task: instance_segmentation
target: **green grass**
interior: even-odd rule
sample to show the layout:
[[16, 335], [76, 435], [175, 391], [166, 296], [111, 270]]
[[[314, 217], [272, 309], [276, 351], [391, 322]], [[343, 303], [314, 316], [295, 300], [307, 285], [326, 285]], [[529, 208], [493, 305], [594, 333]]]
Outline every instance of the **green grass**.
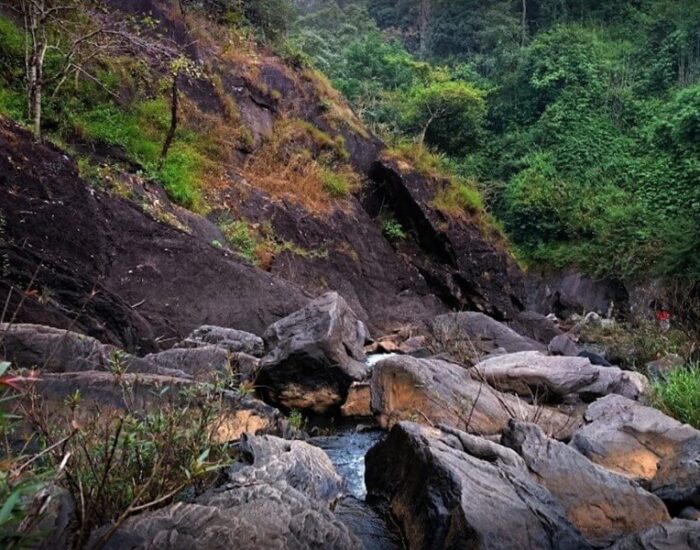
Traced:
[[474, 187], [463, 181], [453, 177], [449, 186], [442, 189], [437, 192], [433, 201], [433, 206], [444, 213], [457, 218], [465, 213], [477, 213], [482, 211], [484, 207], [480, 192]]
[[654, 385], [654, 404], [659, 408], [680, 421], [700, 429], [700, 363], [695, 363], [672, 371], [665, 378]]
[[321, 172], [321, 177], [324, 190], [333, 197], [340, 198], [346, 197], [351, 194], [353, 186], [353, 181], [345, 174], [336, 172], [329, 168], [323, 168]]
[[256, 266], [257, 262], [257, 255], [258, 241], [246, 221], [242, 220], [224, 222], [220, 224], [221, 231], [231, 247], [250, 263]]

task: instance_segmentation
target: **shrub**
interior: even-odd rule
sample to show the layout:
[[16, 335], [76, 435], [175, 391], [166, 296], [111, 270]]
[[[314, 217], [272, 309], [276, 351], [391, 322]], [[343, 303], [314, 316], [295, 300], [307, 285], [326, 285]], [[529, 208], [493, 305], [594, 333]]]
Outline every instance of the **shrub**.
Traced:
[[654, 401], [655, 405], [680, 421], [700, 429], [700, 364], [696, 363], [672, 371], [654, 385]]
[[292, 409], [289, 414], [288, 419], [289, 425], [293, 428], [299, 430], [303, 429], [306, 424], [306, 421], [301, 411], [296, 409]]
[[389, 218], [384, 221], [382, 227], [382, 231], [384, 235], [389, 241], [394, 242], [400, 241], [405, 239], [407, 235], [402, 226], [398, 221], [393, 218]]
[[257, 242], [248, 223], [242, 219], [235, 221], [231, 221], [220, 224], [220, 228], [230, 246], [249, 262], [252, 264], [256, 264], [256, 254]]

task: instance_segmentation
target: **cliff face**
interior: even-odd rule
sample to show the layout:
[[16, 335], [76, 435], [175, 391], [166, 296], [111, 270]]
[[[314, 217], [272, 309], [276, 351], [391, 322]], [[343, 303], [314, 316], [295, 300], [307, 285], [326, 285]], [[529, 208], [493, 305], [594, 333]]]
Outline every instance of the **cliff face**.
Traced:
[[[98, 182], [98, 190], [80, 178], [72, 157], [52, 146], [33, 144], [29, 135], [8, 121], [0, 122], [0, 209], [6, 221], [3, 253], [8, 261], [0, 286], [0, 298], [19, 321], [74, 327], [98, 338], [134, 349], [161, 347], [204, 322], [259, 332], [264, 326], [295, 309], [310, 296], [336, 289], [374, 331], [422, 321], [451, 308], [480, 310], [507, 320], [522, 308], [522, 276], [497, 236], [490, 236], [476, 217], [449, 217], [434, 206], [435, 197], [447, 183], [385, 158], [382, 143], [371, 135], [328, 83], [311, 70], [282, 60], [264, 49], [231, 53], [217, 40], [215, 30], [205, 33], [191, 18], [153, 0], [146, 2], [120, 2], [111, 17], [147, 15], [156, 21], [157, 35], [176, 43], [209, 74], [183, 83], [186, 125], [206, 120], [225, 136], [235, 136], [200, 188], [207, 206], [199, 216], [174, 205], [157, 183], [141, 178], [138, 164], [121, 162], [124, 152], [112, 144], [79, 140], [73, 145], [97, 164], [115, 166], [129, 193], [117, 192]], [[218, 228], [233, 223], [252, 243], [253, 257], [241, 258], [236, 239]], [[382, 229], [388, 215], [400, 225], [406, 237], [389, 242]]]

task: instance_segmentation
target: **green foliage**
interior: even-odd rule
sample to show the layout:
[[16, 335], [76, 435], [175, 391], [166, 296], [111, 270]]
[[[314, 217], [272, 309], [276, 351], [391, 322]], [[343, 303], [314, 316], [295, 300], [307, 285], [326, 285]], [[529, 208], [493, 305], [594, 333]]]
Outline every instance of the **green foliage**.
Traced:
[[382, 224], [382, 232], [387, 239], [392, 242], [398, 242], [403, 240], [407, 238], [407, 235], [402, 226], [396, 219], [389, 217], [384, 220]]
[[289, 413], [288, 420], [290, 427], [291, 427], [297, 430], [303, 430], [306, 424], [306, 420], [303, 415], [302, 412], [296, 409], [292, 409]]
[[229, 245], [251, 264], [256, 264], [257, 260], [256, 252], [258, 243], [248, 223], [243, 220], [238, 220], [234, 221], [228, 221], [220, 224], [220, 228]]
[[669, 373], [661, 380], [654, 384], [654, 401], [655, 405], [680, 421], [700, 429], [700, 364], [695, 363], [682, 368], [675, 369]]

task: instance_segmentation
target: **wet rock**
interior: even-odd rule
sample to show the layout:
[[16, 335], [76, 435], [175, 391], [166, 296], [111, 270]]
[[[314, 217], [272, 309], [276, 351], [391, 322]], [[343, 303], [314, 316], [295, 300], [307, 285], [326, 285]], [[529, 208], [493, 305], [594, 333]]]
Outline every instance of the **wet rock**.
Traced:
[[565, 444], [548, 438], [537, 425], [511, 421], [502, 436], [502, 443], [516, 451], [524, 460], [529, 471], [541, 485], [545, 486], [563, 507], [571, 523], [577, 527], [590, 543], [596, 546], [607, 546], [622, 536], [639, 531], [653, 525], [671, 519], [662, 501], [626, 477], [611, 472], [591, 462], [584, 456]]
[[512, 392], [525, 397], [541, 397], [546, 400], [560, 400], [570, 394], [577, 394], [586, 399], [594, 398], [613, 393], [636, 399], [647, 391], [648, 383], [642, 374], [624, 371], [614, 367], [600, 367], [592, 365], [587, 359], [578, 357], [547, 356], [537, 352], [522, 352], [511, 354], [496, 356], [479, 363], [473, 369], [485, 381], [498, 390]]
[[251, 333], [230, 328], [226, 328], [208, 325], [204, 325], [194, 330], [186, 339], [177, 346], [186, 348], [191, 347], [197, 347], [210, 344], [224, 348], [230, 352], [239, 352], [256, 357], [262, 357], [264, 354], [264, 341], [259, 337]]
[[684, 358], [676, 354], [667, 354], [662, 357], [654, 361], [647, 363], [646, 368], [647, 373], [651, 378], [656, 379], [664, 378], [675, 369], [682, 367], [687, 363]]
[[[275, 549], [306, 550], [313, 548], [332, 550], [339, 549], [362, 549], [361, 544], [345, 525], [331, 513], [323, 503], [319, 503], [283, 482], [273, 485], [261, 484], [238, 488], [207, 495], [190, 504], [178, 503], [156, 511], [144, 513], [127, 520], [103, 548], [110, 550], [120, 550], [126, 548], [147, 548], [156, 550], [179, 550], [185, 548], [196, 550], [260, 550]], [[101, 531], [93, 536], [91, 548], [99, 538]]]
[[337, 293], [330, 292], [311, 302], [303, 309], [271, 325], [264, 336], [269, 352], [262, 360], [257, 382], [266, 398], [287, 407], [323, 413], [342, 405], [353, 382], [368, 378], [370, 368], [366, 365], [363, 349], [367, 334], [366, 329], [346, 303]]
[[461, 312], [442, 315], [435, 318], [432, 324], [432, 332], [436, 341], [449, 345], [458, 342], [463, 342], [474, 348], [477, 353], [482, 355], [505, 351], [509, 353], [530, 350], [545, 351], [545, 346], [519, 334], [507, 326], [482, 313], [476, 312]]
[[[518, 457], [511, 450], [493, 451], [498, 445], [485, 443], [490, 451], [487, 458], [474, 457], [458, 437], [433, 428], [427, 428], [405, 421], [394, 426], [387, 439], [370, 450], [366, 460], [367, 468], [366, 479], [370, 494], [387, 499], [394, 517], [401, 528], [410, 549], [445, 548], [494, 548], [583, 549], [589, 546], [548, 491], [533, 481], [521, 465], [517, 464]], [[500, 457], [514, 454], [516, 463]]]
[[677, 519], [660, 524], [638, 533], [623, 538], [610, 547], [610, 550], [695, 550], [700, 549], [700, 522]]
[[350, 530], [360, 541], [365, 550], [402, 550], [404, 547], [400, 538], [399, 534], [388, 529], [386, 522], [380, 515], [365, 502], [352, 497], [347, 497], [340, 500], [334, 510], [336, 517], [347, 526]]
[[656, 474], [661, 460], [679, 453], [686, 441], [700, 437], [700, 432], [688, 425], [683, 424], [653, 408], [645, 406], [619, 395], [609, 395], [594, 402], [587, 409], [584, 416], [585, 424], [574, 433], [570, 445], [593, 461], [611, 470], [644, 480], [651, 480]]
[[367, 417], [372, 416], [370, 384], [366, 382], [355, 382], [349, 387], [347, 399], [341, 408], [341, 416], [350, 417]]
[[561, 334], [556, 336], [548, 343], [548, 352], [553, 355], [570, 356], [578, 356], [580, 352], [575, 340], [568, 334]]
[[577, 356], [587, 358], [593, 365], [609, 367], [613, 365], [606, 359], [606, 358], [599, 354], [590, 351], [584, 350], [580, 352]]
[[406, 356], [395, 356], [381, 361], [374, 367], [371, 380], [371, 390], [372, 408], [382, 426], [389, 427], [399, 420], [411, 419], [418, 422], [444, 423], [477, 434], [486, 435], [499, 433], [511, 417], [538, 422], [548, 433], [564, 438], [578, 421], [562, 413], [546, 407], [540, 408], [530, 405], [514, 396], [500, 393], [485, 383], [472, 377], [466, 369], [456, 364], [434, 359], [418, 359]]
[[657, 471], [650, 484], [650, 490], [676, 511], [687, 506], [700, 507], [700, 436], [686, 441], [677, 452], [665, 457], [659, 462]]

